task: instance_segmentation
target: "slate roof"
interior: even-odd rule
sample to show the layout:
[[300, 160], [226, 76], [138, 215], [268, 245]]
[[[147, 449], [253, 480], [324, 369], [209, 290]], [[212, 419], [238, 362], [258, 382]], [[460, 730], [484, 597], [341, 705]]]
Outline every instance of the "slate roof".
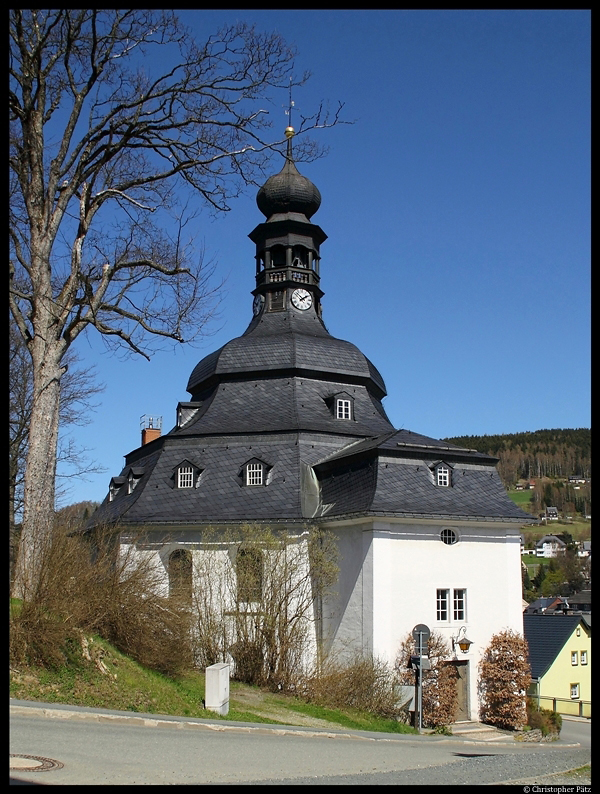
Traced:
[[[144, 475], [132, 493], [122, 490], [112, 502], [107, 498], [94, 515], [94, 523], [119, 521], [124, 524], [207, 524], [250, 521], [259, 522], [303, 521], [311, 516], [305, 514], [302, 504], [302, 464], [309, 465], [348, 440], [320, 434], [281, 433], [268, 435], [176, 438], [167, 435], [145, 447], [161, 445], [150, 454], [143, 456], [144, 446], [137, 450], [136, 466], [144, 466]], [[240, 475], [241, 469], [250, 459], [258, 459], [269, 467], [269, 478], [265, 487], [246, 487]], [[175, 469], [184, 461], [189, 461], [202, 472], [197, 488], [175, 489]], [[122, 471], [128, 471], [130, 464]]]
[[[329, 460], [336, 460], [339, 466], [325, 468], [322, 461], [314, 467], [320, 482], [323, 504], [327, 506], [327, 517], [345, 516], [355, 511], [378, 516], [418, 517], [515, 522], [522, 524], [534, 521], [534, 517], [525, 513], [509, 498], [494, 466], [475, 462], [456, 463], [452, 471], [451, 487], [439, 487], [435, 482], [430, 459], [391, 457], [380, 446], [373, 449], [376, 454], [346, 460], [342, 452], [334, 454]], [[354, 450], [360, 448], [363, 442], [353, 444]], [[345, 451], [350, 452], [350, 446]]]
[[194, 369], [188, 381], [187, 389], [193, 397], [214, 384], [235, 377], [254, 375], [297, 374], [329, 380], [365, 385], [379, 400], [386, 395], [385, 384], [378, 370], [356, 346], [349, 342], [331, 336], [320, 319], [312, 312], [289, 311], [265, 312], [253, 320], [242, 336], [233, 339], [218, 350], [203, 358]]
[[582, 622], [590, 628], [585, 616], [579, 615], [545, 615], [523, 614], [524, 634], [529, 647], [529, 658], [532, 678], [539, 679], [548, 671], [576, 627]]

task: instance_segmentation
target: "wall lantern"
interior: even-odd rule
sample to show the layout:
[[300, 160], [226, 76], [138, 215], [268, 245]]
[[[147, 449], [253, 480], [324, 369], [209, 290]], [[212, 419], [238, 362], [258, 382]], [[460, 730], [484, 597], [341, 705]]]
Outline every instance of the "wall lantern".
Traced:
[[455, 652], [457, 644], [460, 649], [462, 653], [468, 653], [470, 646], [474, 643], [466, 637], [466, 626], [462, 626], [459, 630], [457, 636], [452, 638], [452, 643], [454, 652]]

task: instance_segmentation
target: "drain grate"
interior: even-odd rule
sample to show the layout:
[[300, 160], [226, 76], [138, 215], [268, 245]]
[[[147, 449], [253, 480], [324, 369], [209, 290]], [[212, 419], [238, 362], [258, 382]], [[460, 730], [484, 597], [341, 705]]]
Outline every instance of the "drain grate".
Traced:
[[14, 754], [10, 754], [9, 759], [9, 768], [14, 770], [27, 771], [47, 771], [47, 770], [63, 768], [64, 765], [60, 762], [49, 758], [41, 757], [30, 755]]

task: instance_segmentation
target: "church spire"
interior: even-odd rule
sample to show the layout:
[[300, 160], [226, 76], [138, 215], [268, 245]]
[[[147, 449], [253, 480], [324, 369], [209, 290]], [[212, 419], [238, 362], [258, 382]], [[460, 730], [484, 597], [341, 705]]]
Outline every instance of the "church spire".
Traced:
[[[254, 298], [253, 309], [255, 316], [264, 312], [299, 311], [307, 316], [314, 314], [321, 318], [320, 261], [319, 245], [327, 238], [322, 229], [311, 222], [312, 215], [319, 209], [321, 198], [319, 190], [309, 179], [300, 174], [293, 160], [292, 140], [295, 134], [294, 127], [289, 122], [285, 132], [287, 147], [285, 162], [281, 171], [271, 176], [259, 190], [256, 199], [258, 207], [265, 216], [266, 221], [258, 225], [249, 236], [256, 245], [256, 288], [253, 292]], [[290, 90], [290, 105], [286, 112], [290, 121], [293, 104]]]

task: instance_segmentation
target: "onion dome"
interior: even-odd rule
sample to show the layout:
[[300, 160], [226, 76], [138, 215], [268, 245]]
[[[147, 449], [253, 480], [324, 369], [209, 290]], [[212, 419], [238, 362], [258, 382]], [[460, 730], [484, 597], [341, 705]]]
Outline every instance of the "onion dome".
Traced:
[[308, 220], [318, 209], [321, 202], [321, 195], [318, 189], [310, 180], [299, 173], [288, 151], [288, 156], [281, 172], [270, 177], [263, 186], [259, 189], [256, 200], [259, 209], [268, 219], [277, 214], [296, 213], [303, 214]]

